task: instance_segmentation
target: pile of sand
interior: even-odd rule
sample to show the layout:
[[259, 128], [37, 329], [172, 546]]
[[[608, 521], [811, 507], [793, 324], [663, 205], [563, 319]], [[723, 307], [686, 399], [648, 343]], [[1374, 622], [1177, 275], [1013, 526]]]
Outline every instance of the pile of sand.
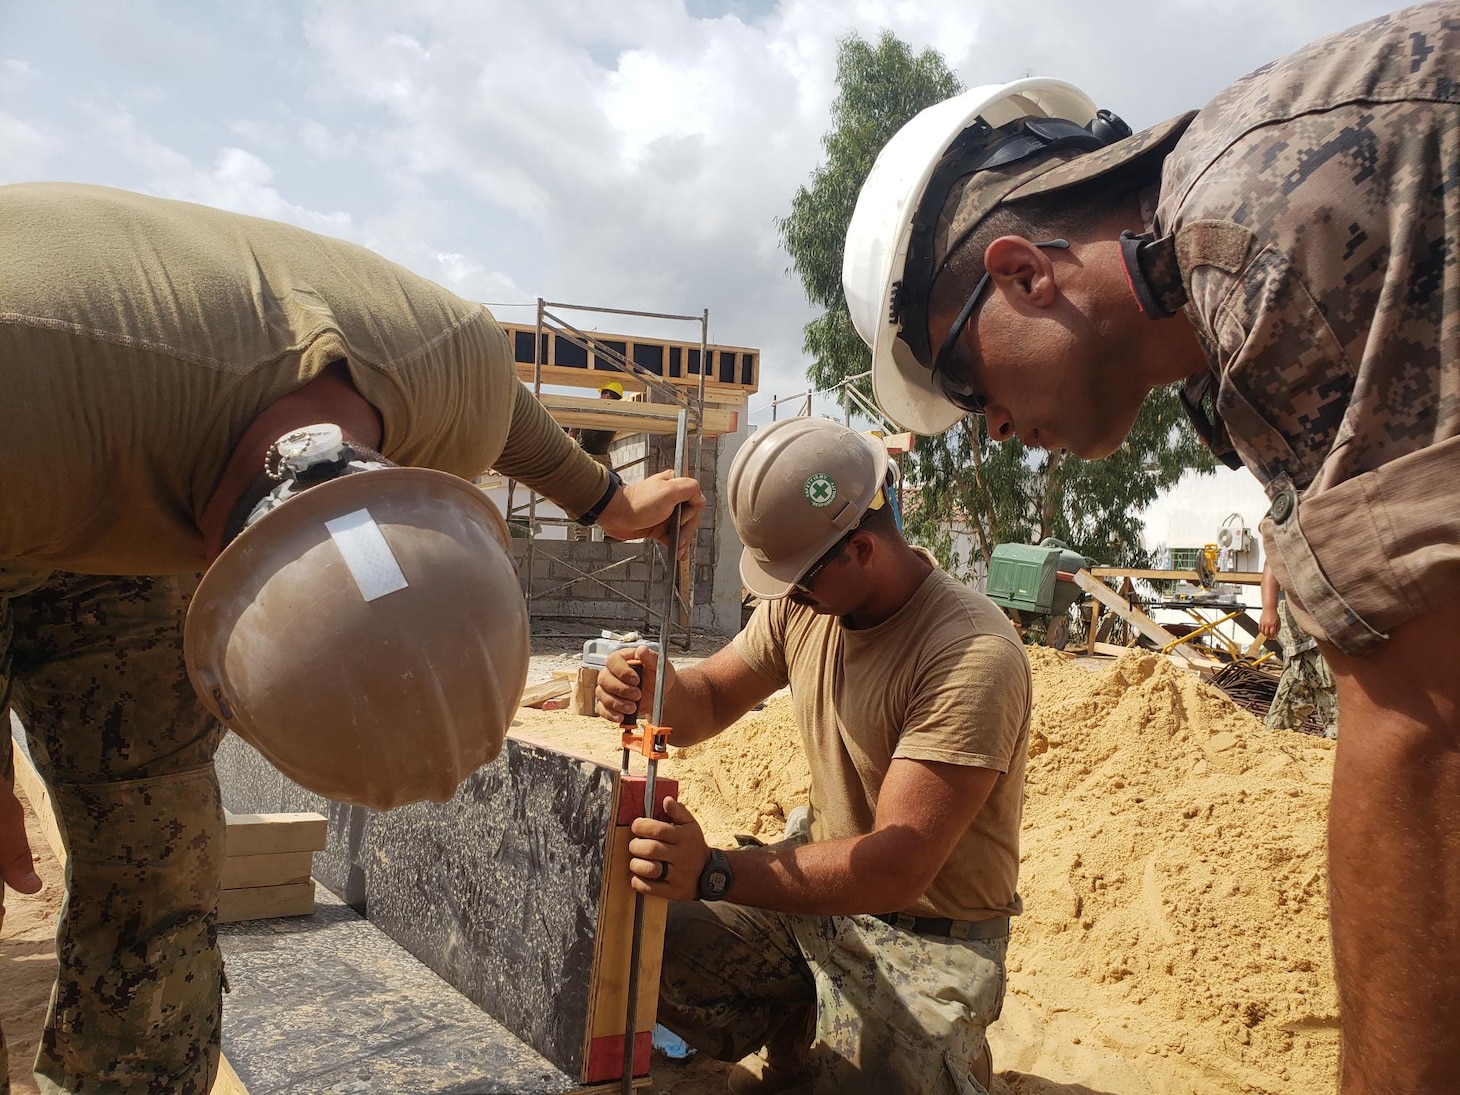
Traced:
[[[772, 840], [781, 836], [788, 811], [807, 802], [809, 771], [787, 694], [744, 716], [731, 729], [700, 745], [671, 750], [671, 758], [659, 763], [658, 776], [679, 781], [681, 798], [699, 821], [710, 844], [732, 847], [736, 833]], [[512, 735], [617, 766], [621, 763], [620, 732], [603, 719], [583, 717], [561, 711], [520, 710]], [[645, 760], [634, 753], [630, 770], [638, 775], [644, 771]]]
[[1027, 906], [1009, 955], [1013, 987], [1047, 1009], [1074, 1008], [1092, 1020], [1087, 1038], [1118, 1052], [1185, 1061], [1211, 1080], [1209, 1088], [1152, 1061], [1151, 1090], [1313, 1092], [1333, 1090], [1337, 1056], [1335, 988], [1330, 970], [1324, 855], [1326, 807], [1333, 745], [1307, 736], [1272, 731], [1195, 677], [1152, 655], [1131, 654], [1096, 676], [1042, 648], [1033, 648], [1037, 700], [1031, 735], [1020, 888]]
[[[1136, 652], [1094, 673], [1046, 649], [1031, 648], [1035, 685], [1020, 886], [1026, 904], [1010, 949], [1010, 996], [993, 1042], [1007, 1086], [1016, 1093], [1080, 1091], [1132, 1095], [1327, 1092], [1334, 1087], [1337, 1052], [1335, 991], [1330, 969], [1323, 848], [1333, 745], [1320, 739], [1269, 730], [1222, 694], [1159, 657]], [[774, 839], [790, 809], [806, 801], [807, 772], [788, 698], [779, 697], [711, 742], [675, 753], [659, 773], [680, 780], [681, 796], [716, 844], [739, 832]], [[556, 713], [523, 712], [524, 731], [617, 764], [614, 731], [608, 724]]]

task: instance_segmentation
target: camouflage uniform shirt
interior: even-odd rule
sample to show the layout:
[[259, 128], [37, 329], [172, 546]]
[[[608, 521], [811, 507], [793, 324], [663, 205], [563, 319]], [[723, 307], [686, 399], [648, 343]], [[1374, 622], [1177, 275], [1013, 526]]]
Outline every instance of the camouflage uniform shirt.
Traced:
[[1452, 496], [1460, 466], [1460, 278], [1453, 231], [1460, 222], [1460, 3], [1446, 2], [1403, 10], [1318, 41], [1239, 80], [1202, 109], [1165, 160], [1152, 233], [1173, 240], [1190, 318], [1214, 368], [1187, 385], [1213, 389], [1216, 415], [1243, 463], [1262, 480], [1273, 503], [1263, 529], [1269, 554], [1304, 629], [1354, 655], [1375, 648], [1387, 630], [1460, 591], [1460, 512]]

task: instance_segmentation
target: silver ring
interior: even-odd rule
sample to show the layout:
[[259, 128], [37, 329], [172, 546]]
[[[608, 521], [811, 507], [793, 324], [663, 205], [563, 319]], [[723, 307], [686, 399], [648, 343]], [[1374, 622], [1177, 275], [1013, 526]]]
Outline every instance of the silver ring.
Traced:
[[670, 865], [668, 861], [660, 861], [660, 870], [656, 880], [659, 881], [663, 881], [667, 880], [669, 873]]

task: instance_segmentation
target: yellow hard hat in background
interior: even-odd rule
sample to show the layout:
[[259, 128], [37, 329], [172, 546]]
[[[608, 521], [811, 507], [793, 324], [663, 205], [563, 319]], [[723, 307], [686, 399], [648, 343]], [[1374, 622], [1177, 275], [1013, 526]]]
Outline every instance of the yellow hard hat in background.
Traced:
[[622, 382], [615, 380], [610, 380], [601, 385], [599, 389], [600, 393], [607, 391], [612, 392], [620, 398], [624, 396], [624, 388]]

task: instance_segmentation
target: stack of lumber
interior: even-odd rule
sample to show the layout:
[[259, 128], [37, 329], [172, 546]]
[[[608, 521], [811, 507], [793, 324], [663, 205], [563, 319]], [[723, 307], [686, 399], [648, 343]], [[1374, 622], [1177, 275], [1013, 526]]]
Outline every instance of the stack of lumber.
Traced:
[[313, 851], [325, 849], [327, 838], [327, 819], [316, 813], [235, 814], [225, 811], [227, 824], [224, 861], [218, 907], [218, 922], [228, 923], [282, 916], [307, 915], [314, 911], [314, 883], [311, 877]]

